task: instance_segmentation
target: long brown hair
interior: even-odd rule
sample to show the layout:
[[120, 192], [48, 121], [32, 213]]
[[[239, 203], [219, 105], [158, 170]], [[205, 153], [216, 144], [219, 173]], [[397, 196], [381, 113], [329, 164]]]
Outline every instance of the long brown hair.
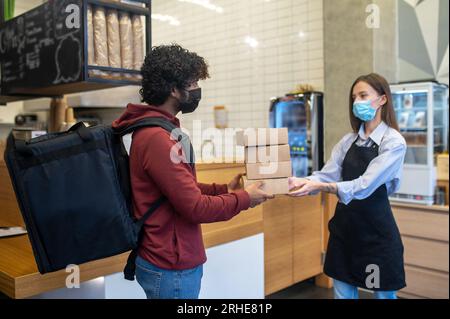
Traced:
[[364, 82], [371, 86], [377, 93], [381, 96], [385, 95], [387, 100], [386, 104], [382, 106], [382, 120], [390, 127], [398, 131], [399, 129], [393, 105], [393, 101], [391, 92], [389, 84], [386, 79], [382, 76], [375, 73], [370, 74], [361, 76], [355, 80], [351, 88], [350, 93], [349, 101], [350, 121], [353, 130], [356, 134], [359, 130], [363, 121], [356, 117], [353, 113], [353, 105], [354, 101], [353, 96], [353, 90], [356, 85], [360, 82]]

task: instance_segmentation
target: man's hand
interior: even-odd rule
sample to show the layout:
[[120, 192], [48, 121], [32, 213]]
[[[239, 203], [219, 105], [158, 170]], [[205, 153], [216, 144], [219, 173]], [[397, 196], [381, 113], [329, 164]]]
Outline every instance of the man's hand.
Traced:
[[228, 190], [229, 193], [242, 189], [242, 185], [241, 182], [242, 176], [246, 175], [241, 173], [234, 177], [227, 186]]
[[253, 208], [261, 204], [269, 199], [272, 199], [276, 196], [267, 193], [260, 189], [264, 186], [264, 182], [260, 181], [249, 186], [244, 190], [249, 194], [251, 203], [250, 202], [250, 207]]

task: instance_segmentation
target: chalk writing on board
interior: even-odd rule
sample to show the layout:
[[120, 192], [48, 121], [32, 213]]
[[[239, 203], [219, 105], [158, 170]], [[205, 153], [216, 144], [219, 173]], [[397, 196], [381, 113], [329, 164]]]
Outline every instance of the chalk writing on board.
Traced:
[[13, 26], [9, 26], [4, 28], [0, 30], [0, 53], [4, 54], [5, 53], [11, 50], [16, 50], [17, 54], [21, 54], [25, 48], [26, 42], [26, 38], [24, 32], [24, 18], [20, 16], [17, 20], [17, 24]]
[[[55, 52], [55, 59], [57, 71], [57, 75], [55, 81], [54, 79], [53, 84], [65, 83], [75, 81], [79, 78], [81, 71], [82, 64], [81, 47], [81, 42], [70, 34], [60, 41]], [[65, 57], [64, 52], [78, 52], [78, 55], [73, 59], [69, 62]]]
[[0, 56], [2, 68], [2, 90], [13, 93], [23, 91], [32, 88], [44, 87], [56, 84], [62, 84], [81, 80], [82, 76], [83, 38], [83, 28], [81, 16], [82, 0], [54, 0], [49, 1], [34, 9], [4, 23], [0, 28]]

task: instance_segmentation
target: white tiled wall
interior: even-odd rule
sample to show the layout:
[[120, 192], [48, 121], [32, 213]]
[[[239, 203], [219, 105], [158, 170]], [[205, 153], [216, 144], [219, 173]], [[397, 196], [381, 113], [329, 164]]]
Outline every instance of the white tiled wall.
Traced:
[[[166, 44], [175, 42], [206, 58], [210, 66], [211, 79], [202, 83], [204, 97], [198, 111], [191, 115], [181, 117], [183, 126], [192, 129], [192, 120], [202, 120], [202, 128], [214, 126], [213, 106], [218, 105], [225, 105], [229, 111], [229, 127], [268, 127], [270, 98], [283, 95], [294, 89], [297, 84], [309, 83], [319, 90], [323, 90], [324, 77], [322, 0], [153, 0], [153, 45]], [[175, 23], [173, 25], [156, 19], [156, 15], [170, 16]]]
[[[323, 0], [152, 0], [153, 20], [152, 39], [153, 45], [177, 43], [205, 57], [210, 65], [210, 79], [201, 84], [203, 88], [203, 99], [199, 108], [194, 114], [180, 117], [185, 128], [192, 132], [193, 120], [201, 120], [201, 126], [203, 130], [214, 127], [213, 107], [217, 105], [225, 105], [229, 112], [229, 128], [268, 127], [270, 99], [290, 92], [299, 84], [311, 84], [318, 90], [323, 90], [324, 82], [323, 27]], [[193, 145], [198, 156], [202, 141], [195, 140]], [[175, 23], [164, 22], [157, 18], [162, 16], [170, 17]], [[13, 121], [13, 112], [9, 112], [8, 122]], [[33, 7], [41, 0], [33, 0]], [[216, 144], [216, 149], [224, 146]], [[26, 0], [17, 0], [19, 4]]]

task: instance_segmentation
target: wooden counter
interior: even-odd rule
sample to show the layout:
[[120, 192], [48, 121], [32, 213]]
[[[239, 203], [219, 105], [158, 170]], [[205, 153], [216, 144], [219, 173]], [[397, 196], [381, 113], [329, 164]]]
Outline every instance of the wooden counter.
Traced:
[[[293, 198], [286, 196], [280, 196], [246, 212], [242, 213], [229, 222], [203, 225], [203, 230], [212, 234], [217, 229], [222, 229], [234, 225], [238, 228], [237, 224], [248, 226], [257, 230], [263, 227], [264, 237], [265, 283], [265, 294], [268, 295], [304, 280], [322, 274], [322, 256], [324, 244], [323, 223], [323, 196], [318, 196], [299, 198]], [[207, 183], [217, 182], [222, 183], [228, 182], [236, 175], [245, 171], [244, 164], [211, 164], [205, 165], [199, 164], [197, 173], [199, 181]], [[225, 241], [234, 240], [233, 236], [239, 236], [239, 233], [227, 232], [222, 232], [216, 238]]]
[[[0, 291], [12, 298], [26, 298], [41, 293], [64, 287], [67, 274], [64, 270], [53, 273], [42, 275], [38, 272], [31, 246], [27, 235], [0, 239]], [[263, 223], [262, 208], [258, 207], [243, 213], [227, 222], [203, 225], [203, 236], [206, 249], [207, 248], [254, 235], [263, 232]], [[0, 226], [24, 226], [4, 161], [0, 161]], [[80, 273], [82, 282], [122, 271], [128, 254], [120, 255], [80, 265]], [[200, 164], [198, 170], [203, 182], [222, 180], [225, 176], [215, 175], [219, 166], [213, 165]], [[222, 166], [223, 171], [227, 171], [226, 178], [242, 170], [242, 165]]]
[[406, 298], [438, 298], [449, 299], [449, 206], [428, 206], [398, 203], [392, 202], [392, 209], [399, 228], [404, 246], [404, 257], [407, 287], [399, 292], [399, 296]]

